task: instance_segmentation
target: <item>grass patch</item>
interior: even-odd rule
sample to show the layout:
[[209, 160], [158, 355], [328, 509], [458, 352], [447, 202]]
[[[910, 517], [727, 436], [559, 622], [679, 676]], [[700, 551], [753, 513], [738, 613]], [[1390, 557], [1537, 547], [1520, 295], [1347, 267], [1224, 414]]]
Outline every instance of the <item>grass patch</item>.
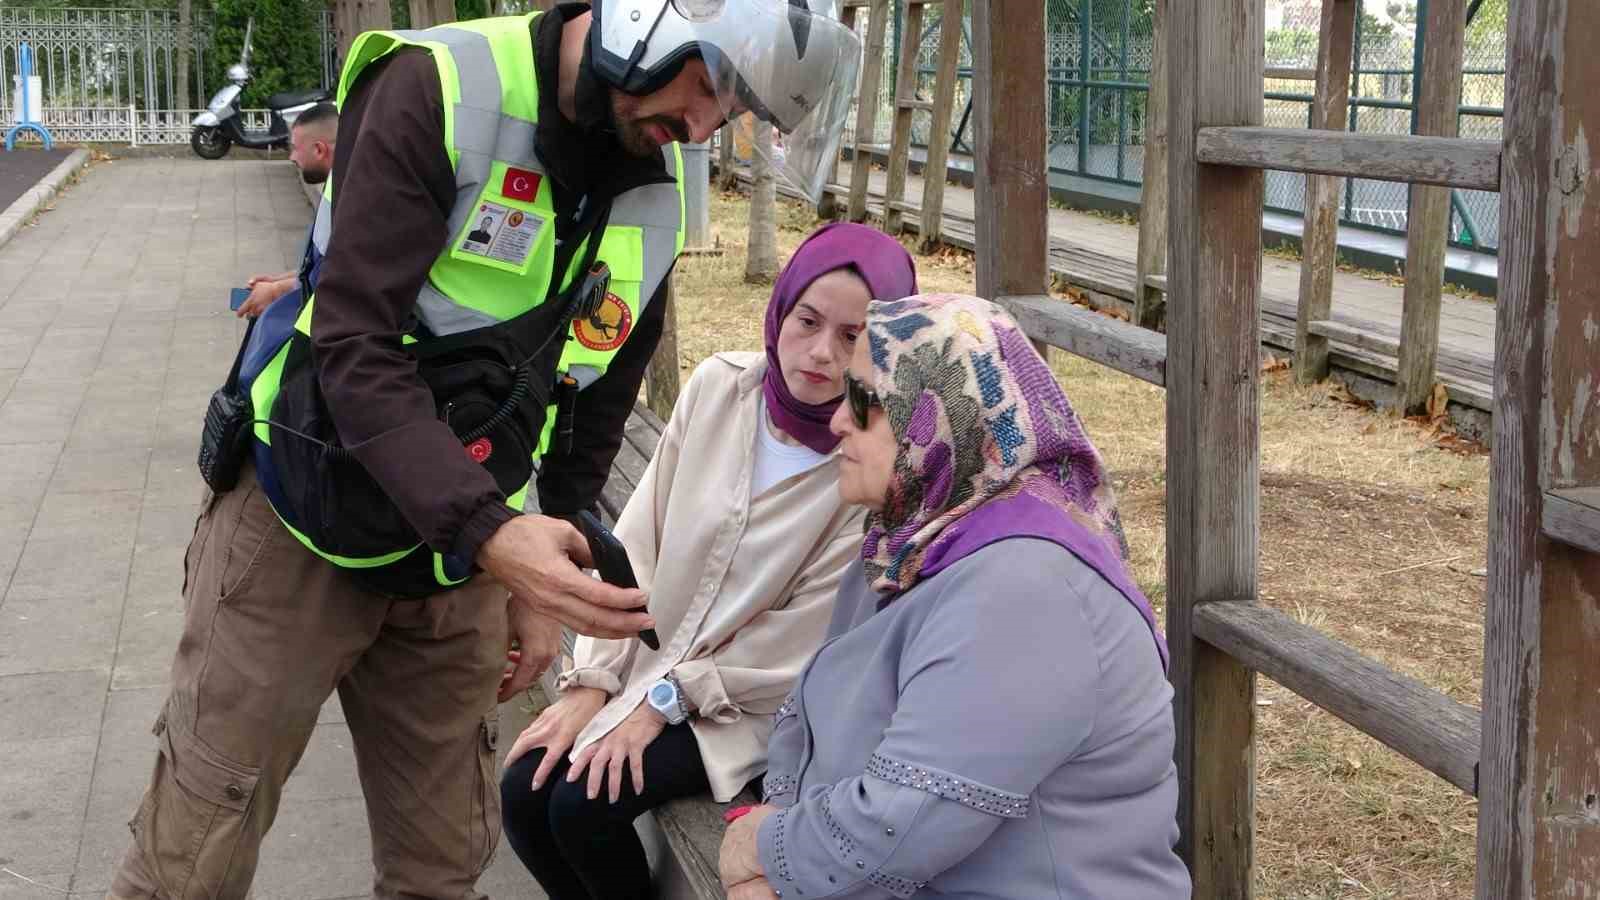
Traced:
[[[1333, 386], [1298, 387], [1287, 370], [1264, 372], [1261, 408], [1261, 601], [1465, 703], [1480, 703], [1488, 472], [1488, 454], [1350, 402], [1347, 393]], [[1464, 898], [1473, 895], [1476, 801], [1273, 682], [1262, 680], [1257, 691], [1257, 894], [1267, 898]], [[1111, 469], [1129, 539], [1135, 578], [1164, 616], [1165, 491], [1164, 391], [1069, 354], [1052, 351], [1050, 363]], [[741, 195], [713, 195], [711, 221], [725, 255], [682, 259], [677, 270], [680, 365], [684, 373], [718, 349], [761, 349], [761, 320], [771, 288], [742, 283], [748, 206]], [[947, 251], [917, 259], [919, 284], [924, 291], [973, 291], [971, 257]], [[784, 260], [817, 224], [808, 206], [784, 202], [779, 213], [779, 248]]]

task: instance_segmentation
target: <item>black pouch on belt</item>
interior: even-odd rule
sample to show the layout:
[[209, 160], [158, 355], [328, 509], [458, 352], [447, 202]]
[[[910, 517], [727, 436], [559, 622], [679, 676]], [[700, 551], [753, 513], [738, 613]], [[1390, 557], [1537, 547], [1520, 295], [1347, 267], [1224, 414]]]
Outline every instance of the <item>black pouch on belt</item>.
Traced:
[[248, 449], [250, 429], [254, 419], [253, 405], [249, 394], [239, 388], [239, 374], [244, 352], [257, 321], [252, 317], [224, 385], [212, 395], [204, 418], [197, 459], [199, 471], [205, 483], [216, 493], [226, 492], [235, 486]]

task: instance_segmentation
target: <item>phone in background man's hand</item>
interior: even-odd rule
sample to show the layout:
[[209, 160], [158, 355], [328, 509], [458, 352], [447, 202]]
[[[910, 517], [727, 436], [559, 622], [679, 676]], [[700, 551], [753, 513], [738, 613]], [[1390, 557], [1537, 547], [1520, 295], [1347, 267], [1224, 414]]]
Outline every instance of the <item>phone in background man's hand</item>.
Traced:
[[[579, 526], [584, 533], [597, 571], [605, 583], [624, 588], [637, 588], [638, 584], [624, 545], [603, 523], [588, 510], [578, 512]], [[659, 637], [653, 628], [639, 632], [639, 639], [652, 650], [660, 650]], [[640, 606], [636, 611], [647, 611], [647, 607]]]

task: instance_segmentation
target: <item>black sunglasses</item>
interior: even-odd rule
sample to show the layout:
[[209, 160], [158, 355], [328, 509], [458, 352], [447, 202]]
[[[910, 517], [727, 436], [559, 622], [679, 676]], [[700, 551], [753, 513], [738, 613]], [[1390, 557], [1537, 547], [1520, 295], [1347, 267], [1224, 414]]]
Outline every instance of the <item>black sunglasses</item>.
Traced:
[[862, 381], [847, 371], [844, 375], [847, 402], [856, 427], [863, 430], [868, 428], [868, 411], [874, 407], [882, 408], [882, 401], [879, 395]]

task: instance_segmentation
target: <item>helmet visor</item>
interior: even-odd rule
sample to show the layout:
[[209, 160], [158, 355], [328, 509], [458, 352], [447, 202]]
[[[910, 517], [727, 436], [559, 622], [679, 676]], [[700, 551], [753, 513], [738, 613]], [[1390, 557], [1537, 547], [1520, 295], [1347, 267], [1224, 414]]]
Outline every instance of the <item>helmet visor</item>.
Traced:
[[835, 20], [780, 0], [755, 0], [740, 4], [738, 21], [725, 14], [712, 21], [693, 25], [721, 111], [731, 121], [747, 111], [772, 124], [778, 133], [769, 160], [778, 178], [816, 202], [820, 199], [837, 152], [855, 91], [862, 50], [857, 34]]

